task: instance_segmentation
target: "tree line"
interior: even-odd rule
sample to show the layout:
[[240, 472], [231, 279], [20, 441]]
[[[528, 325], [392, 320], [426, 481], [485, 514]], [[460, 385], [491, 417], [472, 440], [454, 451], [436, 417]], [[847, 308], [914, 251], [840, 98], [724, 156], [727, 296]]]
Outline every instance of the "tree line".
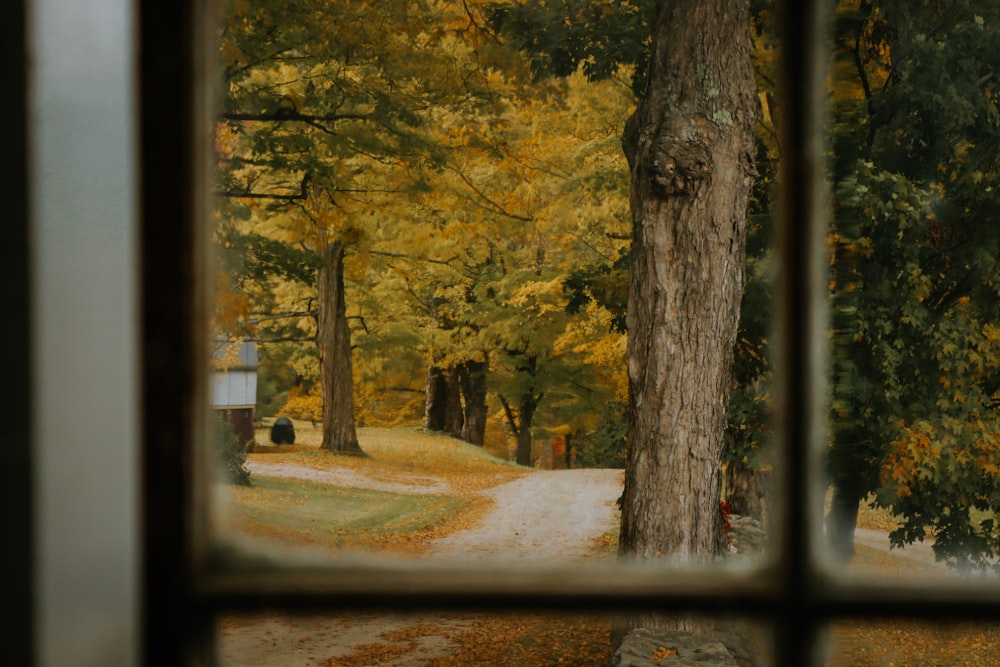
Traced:
[[[660, 3], [599, 0], [584, 2], [352, 2], [334, 4], [264, 0], [224, 3], [215, 150], [217, 165], [218, 330], [266, 342], [296, 400], [322, 404], [323, 449], [358, 455], [357, 420], [421, 417], [427, 426], [482, 445], [488, 420], [500, 420], [516, 442], [517, 462], [532, 463], [532, 433], [541, 425], [603, 436], [626, 466], [622, 552], [639, 557], [712, 558], [722, 550], [721, 468], [749, 477], [769, 467], [772, 234], [780, 182], [782, 103], [776, 80], [780, 43], [770, 2]], [[983, 0], [917, 3], [857, 0], [836, 3], [831, 19], [827, 92], [830, 410], [827, 469], [832, 498], [827, 529], [836, 552], [850, 558], [858, 507], [873, 500], [901, 515], [897, 545], [933, 536], [938, 555], [961, 567], [985, 566], [1000, 549], [995, 513], [1000, 503], [998, 289], [996, 49], [999, 10]], [[675, 485], [674, 474], [701, 481], [689, 494], [665, 497], [650, 490]]]

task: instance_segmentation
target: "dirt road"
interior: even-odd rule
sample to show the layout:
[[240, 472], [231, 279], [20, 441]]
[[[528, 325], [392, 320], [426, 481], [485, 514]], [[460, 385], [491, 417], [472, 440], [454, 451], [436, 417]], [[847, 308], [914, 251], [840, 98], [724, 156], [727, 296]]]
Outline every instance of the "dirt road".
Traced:
[[[480, 492], [493, 500], [492, 509], [474, 526], [433, 541], [421, 558], [524, 563], [565, 562], [592, 556], [597, 541], [618, 525], [615, 503], [622, 491], [623, 473], [619, 470], [535, 471], [514, 480]], [[437, 657], [449, 657], [457, 647], [456, 636], [476, 620], [469, 617], [433, 616], [356, 615], [311, 617], [265, 616], [253, 619], [226, 619], [222, 624], [218, 649], [219, 664], [225, 667], [324, 667], [343, 664], [377, 664], [386, 667], [418, 667]], [[448, 482], [426, 476], [415, 479], [374, 479], [352, 471], [321, 471], [301, 466], [256, 463], [250, 468], [254, 475], [296, 477], [345, 486], [417, 493], [448, 493]], [[362, 655], [377, 662], [349, 662]]]
[[539, 471], [483, 492], [494, 500], [494, 507], [477, 526], [439, 539], [431, 544], [429, 551], [433, 556], [466, 560], [529, 563], [582, 559], [592, 555], [595, 542], [617, 525], [616, 499], [621, 495], [623, 480], [622, 471], [598, 469]]

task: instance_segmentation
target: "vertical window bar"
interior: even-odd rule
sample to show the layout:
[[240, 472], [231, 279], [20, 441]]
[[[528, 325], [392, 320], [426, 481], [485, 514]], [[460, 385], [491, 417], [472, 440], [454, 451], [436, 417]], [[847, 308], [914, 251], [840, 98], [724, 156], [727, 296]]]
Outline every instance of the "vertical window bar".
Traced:
[[780, 93], [787, 110], [783, 117], [783, 149], [781, 161], [782, 211], [778, 243], [782, 269], [777, 282], [780, 303], [778, 360], [782, 385], [778, 401], [783, 450], [778, 515], [779, 565], [782, 581], [780, 606], [775, 621], [775, 645], [777, 665], [790, 667], [817, 664], [822, 615], [815, 604], [814, 522], [822, 513], [811, 499], [818, 495], [816, 456], [822, 431], [823, 327], [822, 237], [819, 191], [821, 164], [819, 95], [822, 37], [820, 2], [780, 2], [782, 21], [782, 77]]
[[196, 531], [188, 524], [195, 515], [197, 431], [197, 401], [205, 395], [199, 387], [202, 337], [197, 335], [202, 301], [200, 294], [198, 222], [197, 171], [201, 158], [195, 114], [199, 86], [195, 27], [206, 18], [209, 3], [183, 0], [168, 3], [140, 0], [138, 14], [139, 43], [141, 204], [142, 400], [143, 460], [143, 635], [142, 664], [148, 667], [209, 666], [213, 613], [199, 602], [194, 588]]
[[31, 344], [29, 284], [29, 234], [27, 140], [28, 135], [25, 1], [9, 0], [0, 7], [4, 35], [2, 42], [3, 63], [9, 63], [6, 87], [11, 91], [8, 110], [11, 126], [4, 134], [5, 177], [0, 182], [7, 221], [5, 225], [5, 242], [0, 245], [0, 284], [5, 286], [6, 301], [12, 332], [8, 338], [11, 352], [5, 363], [7, 384], [16, 390], [7, 392], [6, 407], [16, 426], [4, 429], [0, 452], [0, 469], [7, 472], [5, 483], [0, 486], [0, 502], [7, 513], [8, 537], [4, 551], [4, 577], [0, 608], [5, 621], [0, 632], [0, 646], [4, 646], [4, 658], [12, 664], [29, 665], [34, 663], [33, 631], [34, 599], [32, 588], [34, 555], [31, 448], [32, 444], [32, 411]]

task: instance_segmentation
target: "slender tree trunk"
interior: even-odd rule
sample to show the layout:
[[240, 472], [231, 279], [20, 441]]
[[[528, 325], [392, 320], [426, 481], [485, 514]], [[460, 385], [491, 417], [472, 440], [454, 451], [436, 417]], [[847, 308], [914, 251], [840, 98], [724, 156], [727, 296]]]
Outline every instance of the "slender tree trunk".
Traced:
[[516, 441], [515, 460], [519, 465], [532, 466], [531, 453], [532, 444], [531, 427], [533, 416], [540, 399], [530, 394], [522, 394], [518, 404], [518, 413], [516, 417], [510, 404], [503, 395], [499, 396], [510, 430], [515, 435]]
[[850, 561], [855, 556], [855, 548], [854, 544], [857, 520], [861, 499], [858, 495], [843, 487], [834, 486], [830, 510], [826, 518], [826, 527], [827, 541], [833, 556], [845, 563]]
[[463, 429], [464, 419], [459, 372], [455, 367], [444, 368], [437, 366], [431, 366], [428, 370], [428, 377], [425, 395], [425, 426], [428, 430], [446, 433], [453, 437], [461, 437]]
[[487, 415], [487, 389], [486, 372], [487, 366], [486, 362], [474, 361], [467, 361], [461, 367], [460, 382], [464, 404], [464, 421], [461, 438], [467, 442], [480, 446], [484, 444]]
[[460, 367], [453, 366], [444, 373], [447, 387], [445, 405], [444, 432], [455, 438], [462, 438], [464, 419], [460, 378]]
[[726, 470], [726, 498], [732, 512], [739, 515], [753, 517], [761, 521], [762, 525], [766, 525], [768, 509], [768, 495], [770, 476], [770, 472], [753, 470], [746, 466], [730, 463]]
[[[749, 0], [673, 0], [663, 3], [655, 28], [649, 83], [644, 99], [626, 125], [622, 143], [631, 168], [632, 260], [628, 313], [630, 414], [629, 445], [622, 509], [619, 556], [638, 559], [662, 558], [676, 563], [709, 562], [721, 554], [724, 544], [720, 509], [722, 447], [733, 349], [742, 292], [747, 201], [753, 177], [752, 152], [757, 105], [749, 35]], [[693, 619], [649, 616], [630, 620], [629, 625], [701, 629]]]
[[526, 394], [521, 397], [518, 408], [518, 425], [517, 438], [516, 461], [519, 465], [532, 466], [532, 440], [531, 429], [533, 418], [538, 402], [532, 394]]
[[445, 427], [448, 384], [444, 370], [437, 366], [429, 366], [425, 396], [425, 410], [424, 425], [426, 429], [433, 431], [444, 431]]
[[323, 439], [320, 448], [338, 453], [359, 455], [363, 454], [358, 442], [355, 423], [353, 393], [353, 381], [350, 333], [346, 317], [344, 281], [344, 265], [345, 245], [340, 241], [327, 244], [324, 253], [324, 263], [318, 274], [318, 313], [317, 344], [320, 360], [321, 383], [323, 402]]

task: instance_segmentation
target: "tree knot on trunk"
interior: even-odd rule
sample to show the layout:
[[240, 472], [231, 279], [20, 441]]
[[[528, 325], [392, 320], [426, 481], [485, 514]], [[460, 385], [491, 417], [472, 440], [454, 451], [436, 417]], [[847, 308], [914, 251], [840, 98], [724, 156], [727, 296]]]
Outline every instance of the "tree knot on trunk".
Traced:
[[697, 195], [713, 167], [711, 151], [707, 142], [700, 138], [680, 139], [673, 136], [660, 136], [651, 146], [651, 158], [649, 162], [649, 178], [655, 192], [663, 196], [678, 196], [692, 198]]

